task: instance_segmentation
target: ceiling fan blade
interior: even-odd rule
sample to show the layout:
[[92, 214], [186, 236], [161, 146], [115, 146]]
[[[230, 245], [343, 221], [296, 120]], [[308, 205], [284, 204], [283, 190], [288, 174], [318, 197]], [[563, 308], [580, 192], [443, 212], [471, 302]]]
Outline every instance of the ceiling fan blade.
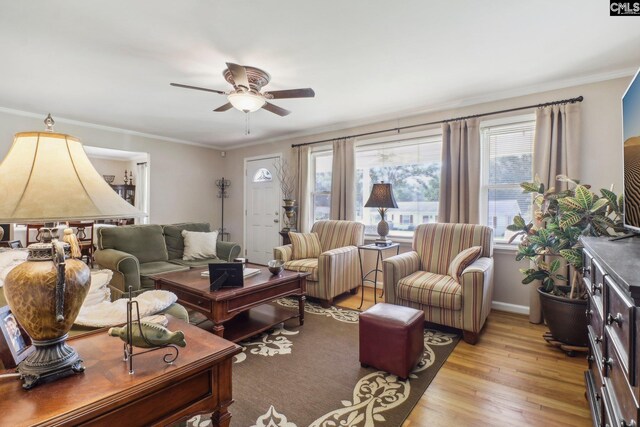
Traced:
[[309, 88], [300, 88], [302, 89], [279, 90], [266, 92], [265, 95], [266, 97], [270, 97], [270, 99], [299, 98], [307, 98], [314, 97], [315, 93], [313, 89]]
[[216, 109], [212, 110], [215, 112], [223, 112], [228, 110], [232, 108], [233, 107], [231, 103], [227, 103], [221, 106]]
[[280, 116], [286, 116], [290, 114], [291, 112], [283, 108], [277, 106], [268, 102], [266, 102], [261, 108], [276, 114]]
[[249, 81], [247, 75], [245, 67], [237, 64], [231, 63], [226, 63], [227, 66], [232, 76], [236, 86], [242, 86], [246, 88], [246, 89], [250, 89]]
[[171, 86], [198, 90], [216, 93], [221, 94], [227, 94], [223, 91], [212, 89], [210, 89], [199, 87], [175, 83], [170, 83]]

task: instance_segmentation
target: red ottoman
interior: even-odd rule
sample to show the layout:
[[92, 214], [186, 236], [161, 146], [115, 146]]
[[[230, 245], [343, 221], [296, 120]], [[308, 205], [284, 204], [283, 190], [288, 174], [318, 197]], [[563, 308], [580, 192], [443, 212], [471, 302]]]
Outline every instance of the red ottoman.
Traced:
[[406, 379], [413, 369], [422, 358], [424, 350], [424, 312], [416, 309], [385, 303], [379, 303], [359, 315], [359, 357], [362, 367], [373, 367], [393, 374], [402, 379]]

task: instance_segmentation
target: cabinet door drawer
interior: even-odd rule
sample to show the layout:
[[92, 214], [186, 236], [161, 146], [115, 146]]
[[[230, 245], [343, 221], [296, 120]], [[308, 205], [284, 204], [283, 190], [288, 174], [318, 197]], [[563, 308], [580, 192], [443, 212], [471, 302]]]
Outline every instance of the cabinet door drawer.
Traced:
[[598, 346], [601, 353], [603, 353], [602, 342], [603, 335], [604, 331], [604, 320], [603, 307], [597, 304], [597, 301], [591, 296], [588, 301], [587, 310], [586, 314], [587, 314], [589, 332], [593, 335], [593, 340]]
[[635, 420], [638, 414], [638, 404], [625, 372], [618, 353], [616, 344], [611, 337], [608, 329], [605, 334], [606, 353], [603, 359], [603, 370], [604, 376], [603, 380], [604, 386], [611, 397], [615, 396], [614, 404], [615, 415], [617, 419], [629, 421]]
[[592, 418], [594, 426], [600, 426], [602, 422], [602, 414], [603, 410], [602, 405], [602, 387], [596, 385], [592, 375], [592, 371], [585, 371], [586, 396], [589, 403], [590, 409], [592, 414]]
[[630, 384], [635, 386], [634, 363], [630, 350], [633, 342], [635, 331], [635, 310], [633, 304], [628, 296], [626, 296], [609, 275], [605, 278], [606, 290], [606, 297], [605, 320], [606, 328], [609, 332], [616, 350], [620, 359], [620, 363], [623, 370], [629, 379]]
[[207, 299], [199, 295], [184, 291], [180, 289], [171, 289], [171, 292], [175, 293], [178, 298], [179, 302], [188, 307], [201, 310], [203, 309], [209, 311], [211, 308], [211, 302]]

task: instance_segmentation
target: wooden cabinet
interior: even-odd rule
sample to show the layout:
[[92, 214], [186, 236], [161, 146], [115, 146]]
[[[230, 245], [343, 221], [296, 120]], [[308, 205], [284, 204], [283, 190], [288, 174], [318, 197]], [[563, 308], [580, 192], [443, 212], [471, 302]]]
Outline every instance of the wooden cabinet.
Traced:
[[135, 185], [111, 185], [115, 192], [119, 194], [122, 198], [132, 205], [135, 205]]
[[607, 239], [587, 237], [582, 239], [584, 246], [583, 254], [584, 280], [589, 296], [587, 309], [589, 342], [588, 369], [585, 373], [587, 396], [595, 426], [637, 426], [640, 415], [640, 371], [639, 367], [640, 353], [640, 341], [637, 335], [639, 330], [640, 278], [638, 272], [640, 265], [640, 237], [612, 242]]

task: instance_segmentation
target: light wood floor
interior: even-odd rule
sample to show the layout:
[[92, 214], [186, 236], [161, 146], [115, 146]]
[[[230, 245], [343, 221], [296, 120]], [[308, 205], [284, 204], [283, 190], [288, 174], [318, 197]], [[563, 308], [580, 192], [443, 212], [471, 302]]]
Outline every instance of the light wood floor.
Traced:
[[[545, 326], [530, 324], [526, 316], [492, 310], [478, 343], [473, 346], [460, 341], [403, 425], [404, 427], [439, 426], [590, 426], [591, 422], [587, 402], [584, 396], [583, 372], [587, 366], [585, 355], [569, 357], [543, 340], [542, 335], [546, 330]], [[343, 307], [357, 308], [360, 303], [360, 294], [344, 297], [334, 302]], [[364, 309], [373, 305], [373, 294], [371, 289], [366, 289]]]

